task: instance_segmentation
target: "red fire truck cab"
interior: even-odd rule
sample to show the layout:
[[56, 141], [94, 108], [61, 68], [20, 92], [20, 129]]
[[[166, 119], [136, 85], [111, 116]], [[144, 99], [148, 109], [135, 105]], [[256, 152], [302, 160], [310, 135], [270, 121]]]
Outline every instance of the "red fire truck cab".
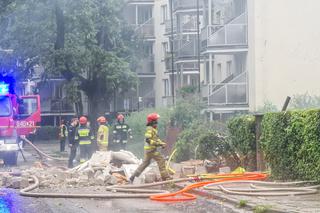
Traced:
[[3, 159], [5, 165], [17, 165], [17, 160], [19, 148], [19, 140], [20, 136], [26, 136], [34, 131], [37, 127], [37, 125], [41, 120], [40, 111], [41, 113], [40, 104], [40, 97], [37, 95], [23, 96], [19, 96], [10, 91], [10, 83], [2, 82], [0, 80], [0, 159]]

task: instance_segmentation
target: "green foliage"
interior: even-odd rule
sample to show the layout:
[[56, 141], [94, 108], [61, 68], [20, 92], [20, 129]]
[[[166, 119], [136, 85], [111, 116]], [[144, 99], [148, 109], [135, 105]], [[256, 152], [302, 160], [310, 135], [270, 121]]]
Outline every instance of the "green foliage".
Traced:
[[185, 99], [178, 99], [175, 107], [173, 111], [171, 116], [174, 121], [175, 121], [176, 125], [182, 128], [183, 129], [187, 127], [193, 122], [201, 119], [201, 117], [200, 113], [204, 106], [200, 103], [199, 98], [199, 97], [195, 95]]
[[50, 1], [46, 0], [20, 0], [13, 4], [9, 19], [1, 23], [0, 47], [7, 49], [14, 49], [13, 58], [20, 61], [14, 63], [21, 65], [21, 74], [31, 74], [33, 66], [37, 64], [43, 66], [45, 71], [44, 78], [55, 76], [62, 76], [69, 81], [76, 81], [78, 86], [74, 89], [81, 90], [88, 96], [90, 116], [97, 118], [97, 114], [102, 114], [110, 101], [114, 91], [129, 91], [137, 82], [136, 73], [131, 70], [129, 64], [138, 60], [139, 53], [135, 52], [139, 50], [136, 37], [132, 28], [125, 23], [122, 12], [125, 2], [120, 0], [95, 0], [79, 0], [75, 1], [61, 0]]
[[196, 86], [188, 85], [190, 86], [185, 86], [181, 88], [178, 92], [182, 97], [186, 97], [196, 93], [198, 89], [198, 87]]
[[228, 121], [228, 125], [230, 145], [238, 155], [240, 158], [242, 167], [248, 168], [251, 166], [252, 169], [254, 169], [256, 153], [255, 127], [255, 117], [251, 115], [245, 115], [243, 116], [238, 116], [233, 118]]
[[303, 94], [300, 94], [294, 95], [291, 101], [290, 106], [291, 109], [302, 109], [315, 108], [319, 108], [320, 106], [320, 96], [312, 96], [307, 93]]
[[246, 200], [240, 200], [238, 206], [239, 208], [243, 208], [247, 206], [248, 201]]
[[58, 127], [48, 126], [43, 126], [37, 130], [36, 135], [36, 140], [54, 140], [58, 139], [59, 132], [59, 128]]
[[271, 112], [275, 112], [280, 111], [276, 108], [278, 107], [272, 103], [273, 102], [266, 100], [268, 101], [265, 101], [263, 106], [262, 107], [258, 107], [258, 108], [257, 112], [264, 113]]
[[307, 110], [305, 111], [297, 111], [282, 113], [267, 113], [264, 117], [262, 123], [262, 129], [261, 144], [266, 156], [266, 159], [270, 166], [273, 178], [288, 180], [289, 179], [320, 180], [320, 140], [319, 136], [320, 128], [320, 110]]
[[254, 207], [253, 212], [256, 213], [266, 213], [270, 211], [268, 210], [270, 210], [272, 206], [268, 205], [258, 205]]
[[[223, 152], [226, 148], [225, 146], [226, 144], [224, 140], [217, 136], [217, 132], [222, 132], [222, 133], [226, 131], [226, 127], [221, 123], [214, 122], [208, 123], [204, 123], [198, 120], [192, 122], [188, 127], [183, 130], [179, 136], [178, 140], [175, 145], [177, 151], [174, 159], [178, 162], [195, 158], [196, 154], [202, 159], [210, 159], [214, 157], [219, 153]], [[195, 154], [196, 148], [199, 145], [197, 154], [196, 152]]]

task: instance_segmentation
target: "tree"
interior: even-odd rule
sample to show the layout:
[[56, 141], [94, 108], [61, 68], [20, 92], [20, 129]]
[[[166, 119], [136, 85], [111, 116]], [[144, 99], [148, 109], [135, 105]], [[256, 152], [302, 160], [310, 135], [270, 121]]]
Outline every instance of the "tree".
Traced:
[[133, 31], [126, 24], [122, 17], [122, 9], [124, 5], [124, 1], [114, 0], [79, 0], [75, 1], [59, 0], [50, 1], [48, 0], [28, 0], [27, 3], [21, 2], [10, 16], [11, 23], [7, 26], [4, 34], [0, 40], [0, 46], [14, 49], [14, 55], [22, 61], [30, 61], [29, 69], [35, 64], [40, 64], [45, 67], [45, 77], [49, 77], [55, 75], [61, 75], [71, 84], [83, 92], [88, 96], [89, 106], [89, 114], [92, 118], [96, 118], [99, 114], [103, 114], [106, 107], [110, 103], [112, 95], [115, 91], [128, 91], [132, 86], [136, 84], [136, 74], [130, 70], [129, 64], [136, 60], [135, 55], [133, 51], [137, 49], [137, 45]]

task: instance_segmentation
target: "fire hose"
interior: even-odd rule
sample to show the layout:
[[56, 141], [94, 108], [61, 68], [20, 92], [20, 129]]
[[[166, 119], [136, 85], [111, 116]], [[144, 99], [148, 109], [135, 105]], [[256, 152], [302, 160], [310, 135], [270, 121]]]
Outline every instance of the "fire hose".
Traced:
[[[220, 190], [228, 194], [238, 195], [253, 196], [281, 196], [298, 195], [302, 195], [313, 194], [318, 193], [318, 188], [320, 188], [320, 185], [309, 186], [305, 187], [296, 187], [282, 188], [278, 186], [290, 186], [307, 183], [312, 183], [312, 181], [289, 182], [283, 183], [270, 182], [256, 181], [231, 181], [224, 183], [214, 183], [204, 186], [204, 189], [209, 190]], [[227, 185], [230, 184], [250, 184], [251, 189], [243, 188], [227, 188], [223, 185]], [[255, 185], [262, 185], [277, 186], [276, 188], [260, 187]]]
[[[24, 196], [33, 197], [61, 198], [147, 198], [153, 195], [166, 193], [168, 192], [164, 190], [148, 189], [140, 189], [145, 188], [156, 186], [173, 183], [189, 181], [191, 178], [185, 178], [172, 180], [153, 183], [149, 184], [133, 185], [118, 185], [105, 188], [112, 193], [105, 194], [88, 194], [66, 193], [52, 193], [34, 192], [31, 191], [39, 187], [40, 183], [38, 178], [35, 176], [31, 176], [31, 178], [34, 182], [33, 184], [25, 188], [20, 191], [20, 195]], [[125, 192], [136, 193], [132, 194], [125, 193], [121, 194], [115, 192]]]
[[[262, 173], [245, 173], [243, 174], [230, 174], [216, 175], [212, 175], [205, 178], [209, 179], [213, 179], [215, 180], [195, 183], [187, 186], [181, 190], [177, 191], [178, 192], [169, 193], [154, 195], [150, 196], [151, 201], [152, 200], [164, 202], [172, 202], [185, 201], [192, 200], [196, 199], [196, 196], [187, 192], [193, 190], [191, 189], [199, 188], [205, 186], [209, 184], [217, 183], [221, 183], [230, 181], [243, 180], [262, 180], [266, 178], [268, 174]], [[201, 180], [201, 178], [198, 179]]]
[[68, 159], [61, 158], [57, 158], [50, 156], [42, 151], [37, 147], [30, 141], [25, 137], [21, 137], [21, 139], [28, 143], [31, 147], [35, 149], [40, 156], [41, 157], [43, 156], [49, 159], [59, 161], [65, 161]]

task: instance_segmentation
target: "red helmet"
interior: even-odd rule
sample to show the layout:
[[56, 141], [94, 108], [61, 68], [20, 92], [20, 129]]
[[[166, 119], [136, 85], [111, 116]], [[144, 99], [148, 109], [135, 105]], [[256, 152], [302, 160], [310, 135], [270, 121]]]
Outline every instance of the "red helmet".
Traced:
[[87, 123], [87, 118], [85, 116], [81, 116], [79, 120], [79, 123], [83, 125]]
[[97, 122], [102, 123], [106, 123], [107, 121], [105, 117], [104, 116], [100, 116], [97, 120]]
[[158, 120], [160, 117], [160, 115], [156, 113], [152, 113], [148, 115], [147, 118], [147, 123], [152, 123], [150, 122], [158, 121]]
[[124, 119], [124, 116], [121, 114], [120, 113], [117, 117], [118, 122], [119, 121]]

